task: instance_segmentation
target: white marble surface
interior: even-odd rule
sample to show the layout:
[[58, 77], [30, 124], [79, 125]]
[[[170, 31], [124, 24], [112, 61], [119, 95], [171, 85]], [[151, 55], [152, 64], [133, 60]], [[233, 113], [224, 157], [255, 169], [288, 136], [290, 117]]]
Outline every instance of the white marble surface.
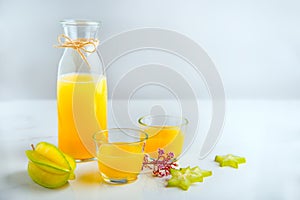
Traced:
[[[57, 143], [56, 135], [57, 131], [56, 114], [56, 101], [37, 101], [14, 101], [0, 102], [0, 150], [1, 154], [0, 175], [0, 199], [20, 199], [24, 200], [71, 199], [223, 199], [296, 199], [300, 199], [300, 105], [300, 101], [228, 101], [226, 121], [222, 137], [216, 147], [207, 158], [202, 160], [198, 159], [199, 151], [199, 143], [197, 139], [180, 161], [181, 166], [198, 165], [202, 168], [212, 170], [213, 176], [206, 178], [203, 183], [194, 184], [188, 191], [183, 191], [177, 188], [165, 188], [163, 180], [144, 174], [139, 177], [138, 181], [131, 184], [120, 186], [113, 186], [102, 183], [97, 170], [97, 163], [93, 162], [78, 164], [76, 171], [77, 179], [69, 182], [69, 184], [59, 189], [47, 189], [33, 183], [26, 173], [27, 159], [24, 153], [31, 143], [42, 141]], [[238, 170], [231, 168], [221, 168], [212, 160], [216, 154], [227, 154], [227, 152], [247, 157], [247, 164], [241, 165]], [[140, 107], [145, 107], [146, 101], [138, 102]]]

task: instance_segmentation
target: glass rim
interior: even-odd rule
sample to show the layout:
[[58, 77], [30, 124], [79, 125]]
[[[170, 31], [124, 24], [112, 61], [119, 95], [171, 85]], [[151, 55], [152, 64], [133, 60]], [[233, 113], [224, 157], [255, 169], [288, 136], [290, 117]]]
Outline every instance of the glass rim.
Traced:
[[163, 117], [168, 118], [179, 119], [180, 121], [181, 122], [177, 125], [177, 123], [175, 126], [183, 126], [188, 124], [189, 122], [187, 118], [183, 117], [168, 115], [153, 115], [149, 114], [151, 115], [146, 115], [139, 118], [138, 121], [139, 124], [145, 127], [157, 127], [157, 125], [151, 125], [147, 124], [142, 121], [143, 120], [147, 118], [152, 118]]
[[114, 145], [118, 143], [116, 142], [108, 142], [97, 139], [96, 138], [96, 134], [100, 134], [105, 132], [114, 131], [122, 131], [123, 133], [123, 129], [125, 132], [126, 130], [130, 131], [134, 131], [139, 133], [143, 133], [145, 136], [146, 137], [141, 139], [141, 140], [133, 142], [122, 142], [122, 144], [137, 144], [143, 142], [145, 142], [148, 138], [148, 134], [145, 132], [139, 129], [129, 128], [108, 128], [110, 129], [106, 129], [100, 130], [98, 131], [93, 134], [93, 138], [94, 142], [102, 142], [104, 144], [110, 144]]
[[65, 20], [61, 20], [60, 23], [64, 26], [100, 26], [101, 22], [101, 21], [92, 20], [76, 19], [63, 19]]

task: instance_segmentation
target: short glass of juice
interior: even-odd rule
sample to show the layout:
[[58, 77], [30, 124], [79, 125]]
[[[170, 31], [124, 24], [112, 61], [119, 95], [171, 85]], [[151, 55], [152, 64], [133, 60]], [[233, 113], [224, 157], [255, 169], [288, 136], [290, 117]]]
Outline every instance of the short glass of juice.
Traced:
[[145, 143], [148, 138], [147, 134], [141, 130], [128, 128], [113, 128], [106, 130], [101, 130], [95, 133], [93, 137], [96, 147], [96, 157], [98, 161], [98, 167], [101, 175], [103, 179], [106, 183], [115, 184], [123, 184], [132, 182], [136, 180], [138, 176], [142, 169], [144, 154]]
[[174, 158], [177, 160], [181, 153], [182, 153], [185, 135], [187, 124], [188, 126], [188, 120], [185, 118], [177, 116], [161, 115], [149, 115], [139, 118], [138, 121], [139, 125], [142, 131], [146, 132], [148, 134], [148, 138], [147, 143], [145, 147], [145, 152], [152, 158], [157, 158], [158, 154], [158, 149], [163, 149], [165, 153], [171, 152], [174, 154]]

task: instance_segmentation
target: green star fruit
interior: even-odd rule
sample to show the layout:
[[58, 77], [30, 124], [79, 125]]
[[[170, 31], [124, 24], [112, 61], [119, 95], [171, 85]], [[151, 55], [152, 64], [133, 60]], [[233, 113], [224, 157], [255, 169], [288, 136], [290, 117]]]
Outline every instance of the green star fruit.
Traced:
[[184, 190], [188, 190], [191, 184], [197, 182], [203, 182], [203, 178], [212, 175], [212, 173], [213, 172], [200, 169], [199, 166], [191, 168], [189, 167], [177, 169], [171, 169], [170, 171], [172, 178], [168, 180], [168, 182], [167, 186], [170, 187], [178, 187]]
[[220, 165], [220, 167], [229, 166], [234, 168], [238, 168], [238, 165], [241, 164], [246, 163], [246, 159], [243, 157], [236, 156], [231, 154], [229, 154], [222, 156], [218, 155], [215, 157], [215, 161], [219, 163]]

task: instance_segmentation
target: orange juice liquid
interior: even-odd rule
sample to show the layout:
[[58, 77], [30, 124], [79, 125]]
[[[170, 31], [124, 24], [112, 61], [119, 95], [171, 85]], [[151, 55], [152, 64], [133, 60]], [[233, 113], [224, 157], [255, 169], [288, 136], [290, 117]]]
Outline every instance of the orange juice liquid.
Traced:
[[142, 151], [144, 145], [143, 143], [137, 144], [133, 144], [129, 145], [124, 143], [115, 143], [113, 144], [105, 144], [101, 145], [97, 153], [98, 165], [100, 171], [104, 179], [113, 179], [115, 180], [124, 179], [128, 181], [132, 181], [136, 179], [142, 168], [142, 166], [144, 155]]
[[183, 147], [184, 139], [184, 135], [180, 129], [179, 127], [173, 126], [157, 126], [153, 127], [149, 127], [143, 130], [148, 134], [148, 137], [145, 148], [145, 152], [149, 154], [151, 158], [157, 158], [157, 152], [159, 148], [164, 149], [165, 153], [172, 152], [176, 155], [174, 156], [177, 157], [181, 154]]
[[106, 129], [107, 97], [107, 93], [106, 78], [103, 76], [87, 74], [74, 74], [67, 74], [59, 77], [57, 85], [57, 96], [58, 118], [58, 145], [61, 150], [66, 153], [77, 159], [87, 159], [95, 157], [91, 154], [93, 146], [92, 136], [98, 129]]

